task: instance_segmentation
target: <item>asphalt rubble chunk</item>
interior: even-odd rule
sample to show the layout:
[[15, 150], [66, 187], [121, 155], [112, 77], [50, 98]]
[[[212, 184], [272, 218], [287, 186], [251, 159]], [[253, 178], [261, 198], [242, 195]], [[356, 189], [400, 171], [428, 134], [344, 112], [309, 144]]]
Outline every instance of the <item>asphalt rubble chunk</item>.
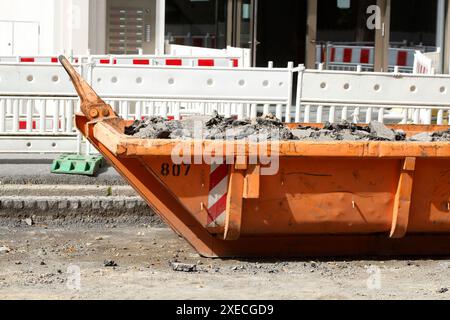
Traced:
[[406, 141], [406, 135], [403, 131], [390, 129], [380, 122], [373, 121], [367, 126], [361, 126], [345, 121], [338, 123], [326, 123], [323, 128], [317, 128], [304, 126], [300, 126], [296, 129], [293, 130], [293, 134], [300, 140], [317, 141]]
[[[296, 140], [290, 129], [272, 115], [257, 118], [253, 120], [238, 120], [234, 118], [226, 118], [214, 112], [212, 117], [198, 117], [188, 118], [184, 120], [171, 120], [160, 117], [150, 117], [135, 121], [130, 127], [125, 128], [125, 134], [144, 139], [188, 139], [197, 138], [199, 134], [201, 139], [212, 140], [241, 140], [247, 138], [254, 141], [279, 140]], [[200, 132], [195, 132], [196, 125], [195, 120], [200, 123]]]
[[8, 253], [12, 250], [8, 247], [6, 246], [0, 246], [0, 254]]
[[171, 266], [173, 271], [180, 272], [184, 272], [188, 273], [197, 272], [197, 266], [196, 264], [192, 264], [173, 262], [169, 262], [170, 266]]
[[116, 267], [119, 265], [113, 260], [105, 260], [103, 264], [105, 268], [106, 267]]
[[[385, 141], [392, 142], [400, 141], [425, 142], [450, 141], [450, 130], [432, 133], [422, 132], [410, 138], [406, 138], [406, 133], [401, 130], [394, 130], [377, 121], [373, 121], [364, 126], [345, 121], [338, 123], [326, 123], [322, 128], [300, 125], [291, 129], [281, 121], [271, 114], [253, 119], [238, 120], [233, 117], [227, 118], [215, 112], [211, 117], [203, 116], [188, 117], [182, 120], [171, 120], [160, 117], [149, 117], [136, 121], [130, 126], [125, 129], [125, 134], [142, 139], [163, 139], [184, 140], [189, 139], [218, 140], [225, 140], [230, 141], [247, 139], [252, 142], [271, 141], [287, 141], [291, 140], [312, 141]], [[202, 130], [193, 130], [197, 128]]]
[[415, 135], [410, 138], [410, 141], [421, 142], [443, 142], [450, 141], [450, 129], [446, 131], [432, 132], [423, 132]]

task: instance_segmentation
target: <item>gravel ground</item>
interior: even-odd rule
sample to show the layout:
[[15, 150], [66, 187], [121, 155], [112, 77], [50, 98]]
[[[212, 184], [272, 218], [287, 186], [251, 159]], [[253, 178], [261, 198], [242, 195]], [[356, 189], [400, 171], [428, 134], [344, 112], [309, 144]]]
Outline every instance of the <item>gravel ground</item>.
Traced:
[[74, 228], [52, 228], [36, 225], [26, 227], [0, 228], [0, 299], [211, 299], [450, 299], [450, 260], [354, 260], [350, 261], [336, 260], [314, 261], [307, 260], [265, 261], [206, 259], [195, 253], [184, 240], [179, 238], [169, 229], [138, 226], [100, 228], [86, 226]]

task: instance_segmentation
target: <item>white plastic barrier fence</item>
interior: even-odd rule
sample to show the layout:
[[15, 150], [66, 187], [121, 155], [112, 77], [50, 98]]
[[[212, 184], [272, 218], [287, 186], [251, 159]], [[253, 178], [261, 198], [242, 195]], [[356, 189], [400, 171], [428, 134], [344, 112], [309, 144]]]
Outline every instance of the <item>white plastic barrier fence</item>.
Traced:
[[191, 68], [181, 67], [174, 68], [160, 67], [143, 68], [138, 66], [114, 66], [98, 65], [92, 68], [91, 79], [93, 88], [116, 108], [117, 112], [128, 119], [138, 119], [142, 116], [153, 115], [169, 116], [179, 120], [183, 115], [196, 114], [210, 114], [216, 110], [228, 116], [234, 115], [240, 118], [249, 117], [257, 115], [259, 105], [266, 111], [274, 113], [281, 117], [283, 109], [288, 110], [292, 104], [293, 66], [291, 62], [287, 68], [250, 68], [242, 69], [218, 68], [208, 69], [195, 67]]
[[148, 56], [142, 55], [132, 56], [128, 55], [126, 56], [91, 56], [89, 61], [98, 64], [121, 65], [130, 65], [153, 66], [183, 66], [206, 67], [243, 67], [243, 63], [241, 57], [237, 56], [207, 56], [203, 57], [195, 56]]
[[239, 58], [239, 66], [244, 68], [251, 67], [252, 60], [251, 59], [251, 50], [244, 48], [238, 48], [229, 46], [225, 49], [215, 49], [199, 47], [180, 45], [166, 44], [166, 50], [165, 54], [173, 56], [196, 57], [214, 57], [218, 58], [222, 57], [232, 57]]
[[[250, 67], [250, 55], [248, 49], [244, 49], [229, 47], [224, 50], [219, 50], [203, 48], [202, 52], [190, 52], [183, 46], [178, 46], [173, 50], [179, 53], [159, 55], [88, 55], [72, 57], [70, 62], [77, 63], [88, 63], [120, 65], [162, 66], [184, 66], [207, 67]], [[0, 63], [46, 64], [59, 64], [57, 56], [0, 56]]]
[[[421, 124], [420, 110], [436, 110], [436, 119], [429, 119], [423, 124], [430, 124], [432, 121], [439, 125], [443, 124], [450, 108], [450, 77], [441, 75], [422, 75], [390, 73], [359, 72], [320, 70], [300, 70], [295, 113], [295, 122], [334, 122], [342, 120], [346, 120], [358, 123], [367, 123], [373, 120], [377, 120], [381, 122], [406, 123]], [[399, 110], [399, 112], [389, 112], [392, 110]]]
[[[38, 56], [0, 56], [0, 63], [21, 63], [28, 64], [32, 63], [45, 64], [49, 63], [54, 64], [59, 64], [59, 61], [57, 56], [44, 56], [40, 55]], [[79, 56], [81, 57], [71, 57], [70, 60], [73, 63], [79, 63], [83, 61], [81, 60], [86, 60], [88, 59], [83, 57]]]
[[[289, 64], [288, 68], [213, 68], [172, 66], [164, 67], [133, 65], [109, 65], [87, 63], [76, 66], [102, 98], [112, 105], [121, 116], [127, 119], [140, 119], [146, 116], [158, 115], [176, 119], [192, 114], [211, 114], [215, 109], [228, 116], [247, 117], [256, 117], [259, 105], [267, 112], [273, 112], [281, 117], [284, 110], [289, 110], [292, 105], [293, 64]], [[79, 152], [81, 148], [79, 137], [74, 129], [73, 116], [78, 107], [78, 99], [71, 83], [63, 68], [59, 64], [47, 63], [0, 63], [0, 152]], [[12, 139], [19, 139], [21, 143], [14, 143]]]
[[[430, 75], [435, 74], [441, 74], [440, 65], [440, 48], [438, 48], [436, 52], [423, 53], [417, 50], [414, 57], [414, 63], [413, 74], [428, 74]], [[428, 109], [422, 109], [420, 112], [420, 119], [421, 123], [430, 123], [433, 116], [432, 110]]]
[[[73, 116], [78, 107], [78, 99], [68, 76], [59, 64], [0, 64], [0, 152], [78, 152], [77, 134], [74, 129]], [[74, 65], [79, 71], [83, 73], [81, 65]]]
[[[270, 112], [286, 122], [334, 122], [346, 120], [358, 123], [365, 123], [374, 120], [397, 123], [430, 123], [445, 124], [450, 106], [450, 77], [443, 75], [420, 75], [393, 73], [384, 73], [319, 70], [305, 70], [302, 65], [294, 69], [292, 63], [286, 68], [253, 68], [211, 68], [174, 66], [170, 67], [90, 64], [75, 65], [99, 94], [125, 119], [140, 119], [146, 116], [158, 115], [176, 119], [193, 114], [211, 114], [215, 109], [225, 116], [252, 117]], [[65, 71], [57, 64], [0, 63], [0, 152], [80, 152], [81, 144], [73, 124], [73, 116], [78, 107], [78, 99]], [[420, 114], [424, 111], [436, 110], [429, 119], [424, 120]], [[298, 73], [298, 87], [293, 89], [293, 77]], [[296, 102], [291, 101], [295, 89]]]
[[423, 53], [419, 51], [416, 51], [414, 57], [414, 64], [413, 73], [418, 74], [441, 74], [440, 64], [441, 51], [439, 47], [436, 52]]
[[441, 50], [440, 48], [436, 48], [438, 49], [434, 52], [428, 52], [424, 53], [424, 56], [432, 60], [432, 65], [435, 74], [442, 74], [441, 61]]

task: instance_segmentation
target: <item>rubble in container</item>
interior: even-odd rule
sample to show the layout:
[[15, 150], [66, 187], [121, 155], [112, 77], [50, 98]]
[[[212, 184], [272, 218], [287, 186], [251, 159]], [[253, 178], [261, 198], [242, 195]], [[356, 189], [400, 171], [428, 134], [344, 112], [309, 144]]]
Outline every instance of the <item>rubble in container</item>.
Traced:
[[426, 132], [420, 133], [411, 137], [409, 141], [422, 142], [446, 142], [450, 141], [450, 129], [446, 131], [432, 132]]
[[185, 129], [181, 121], [174, 120], [170, 120], [160, 117], [147, 117], [142, 120], [137, 120], [129, 127], [125, 127], [125, 134], [144, 139], [177, 139], [186, 137], [190, 137], [190, 130]]
[[[322, 128], [299, 126], [294, 129], [290, 129], [283, 123], [271, 114], [253, 119], [238, 120], [234, 118], [226, 118], [214, 112], [213, 116], [194, 116], [181, 120], [171, 120], [160, 117], [150, 117], [136, 121], [129, 127], [125, 128], [125, 134], [144, 139], [175, 139], [180, 140], [200, 137], [207, 140], [237, 140], [248, 139], [252, 141], [280, 140], [325, 141], [406, 141], [430, 142], [450, 141], [450, 130], [446, 131], [430, 133], [424, 132], [407, 139], [404, 131], [391, 129], [379, 122], [373, 120], [368, 126], [362, 126], [345, 121], [338, 123], [326, 123]], [[196, 123], [200, 123], [200, 133], [195, 134]]]
[[237, 120], [233, 118], [226, 118], [216, 113], [214, 113], [213, 117], [205, 123], [206, 131], [205, 139], [212, 140], [241, 140], [247, 138], [253, 141], [264, 140], [262, 141], [273, 140], [294, 140], [295, 138], [291, 130], [287, 127], [279, 120], [271, 114], [251, 120]]
[[300, 140], [315, 141], [393, 141], [406, 141], [406, 133], [400, 130], [395, 131], [390, 129], [380, 122], [374, 121], [369, 124], [369, 126], [360, 126], [343, 120], [341, 123], [326, 123], [323, 128], [317, 128], [300, 126], [292, 131], [295, 137]]
[[125, 134], [139, 138], [152, 139], [188, 139], [198, 136], [194, 133], [195, 121], [201, 121], [202, 125], [202, 129], [201, 138], [209, 140], [240, 140], [246, 138], [254, 141], [267, 140], [294, 140], [295, 138], [290, 129], [272, 115], [269, 115], [252, 120], [237, 120], [234, 118], [226, 118], [215, 112], [212, 117], [195, 117], [184, 120], [170, 120], [159, 117], [148, 117], [141, 121], [136, 121], [129, 127], [125, 128]]

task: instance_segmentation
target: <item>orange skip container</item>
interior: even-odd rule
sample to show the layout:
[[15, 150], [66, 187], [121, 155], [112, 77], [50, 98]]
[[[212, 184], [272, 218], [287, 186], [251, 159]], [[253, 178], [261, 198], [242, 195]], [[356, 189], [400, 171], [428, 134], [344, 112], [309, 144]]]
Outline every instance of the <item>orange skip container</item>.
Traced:
[[[117, 117], [110, 106], [104, 103], [64, 58], [60, 57], [61, 62], [68, 72], [81, 99], [81, 113], [76, 115], [76, 126], [83, 134], [162, 218], [176, 232], [183, 237], [202, 255], [208, 257], [272, 257], [384, 255], [445, 255], [450, 253], [450, 143], [382, 142], [331, 142], [289, 141], [273, 142], [279, 154], [279, 169], [275, 175], [261, 175], [264, 165], [250, 161], [259, 152], [258, 145], [243, 142], [152, 140], [135, 138], [124, 134], [124, 128], [131, 123]], [[222, 150], [224, 157], [240, 157], [240, 164], [173, 164], [171, 155], [181, 142], [192, 157], [202, 157], [205, 149]], [[408, 134], [447, 130], [449, 127], [397, 125]]]

